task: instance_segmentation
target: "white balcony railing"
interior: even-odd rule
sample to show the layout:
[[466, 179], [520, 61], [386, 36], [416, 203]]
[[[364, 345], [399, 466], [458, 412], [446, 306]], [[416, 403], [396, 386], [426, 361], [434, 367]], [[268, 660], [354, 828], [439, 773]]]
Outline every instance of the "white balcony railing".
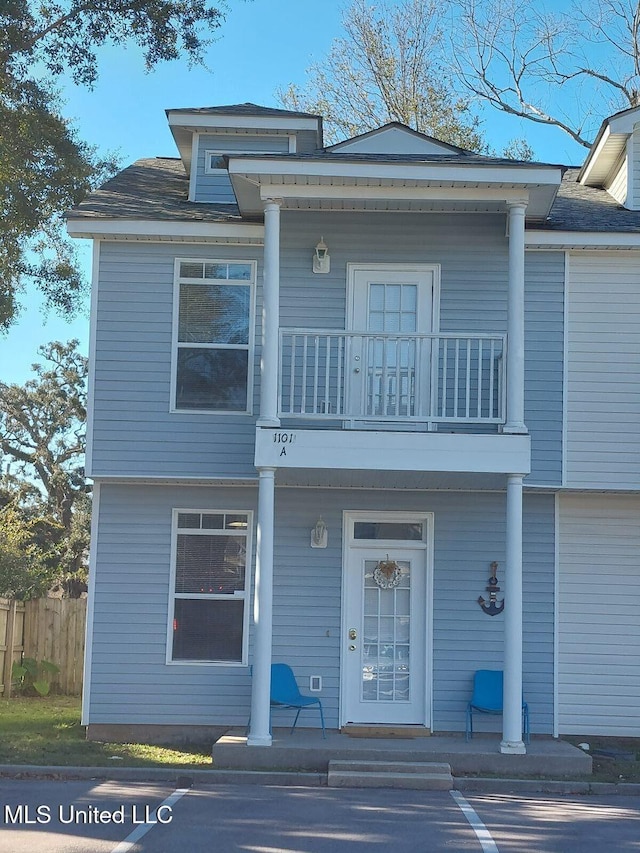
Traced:
[[506, 338], [500, 334], [423, 334], [354, 332], [302, 329], [282, 329], [280, 334], [279, 379], [279, 416], [287, 418], [357, 421], [471, 424], [504, 424], [504, 399], [503, 360], [506, 353]]

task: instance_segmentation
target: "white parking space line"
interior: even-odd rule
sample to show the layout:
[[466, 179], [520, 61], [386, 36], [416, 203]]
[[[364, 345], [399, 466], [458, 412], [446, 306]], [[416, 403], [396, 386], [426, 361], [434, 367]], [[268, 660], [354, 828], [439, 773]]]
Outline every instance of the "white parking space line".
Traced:
[[463, 813], [468, 822], [475, 833], [480, 843], [483, 853], [499, 853], [497, 846], [492, 838], [490, 833], [473, 808], [461, 794], [452, 790], [450, 794]]
[[131, 853], [135, 843], [146, 834], [155, 826], [170, 822], [172, 817], [171, 810], [173, 805], [183, 797], [190, 789], [188, 788], [176, 789], [176, 790], [160, 804], [156, 808], [150, 817], [150, 822], [141, 824], [113, 849], [112, 853]]

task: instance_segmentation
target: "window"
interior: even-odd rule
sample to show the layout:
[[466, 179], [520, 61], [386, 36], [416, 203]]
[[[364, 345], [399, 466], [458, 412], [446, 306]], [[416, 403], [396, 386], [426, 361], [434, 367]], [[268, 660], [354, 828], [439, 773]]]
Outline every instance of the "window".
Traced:
[[249, 390], [251, 386], [251, 354], [253, 334], [253, 283], [255, 279], [255, 264], [250, 262], [190, 261], [178, 261], [174, 326], [174, 366], [175, 388], [173, 395], [173, 407], [177, 410], [244, 412], [250, 411]]
[[247, 592], [249, 585], [250, 513], [180, 511], [174, 511], [174, 535], [173, 610], [170, 632], [170, 647], [168, 659], [173, 662], [210, 662], [242, 664], [246, 662], [247, 610]]
[[211, 151], [205, 151], [205, 174], [210, 174], [215, 173], [221, 170], [226, 170], [226, 165], [223, 154]]

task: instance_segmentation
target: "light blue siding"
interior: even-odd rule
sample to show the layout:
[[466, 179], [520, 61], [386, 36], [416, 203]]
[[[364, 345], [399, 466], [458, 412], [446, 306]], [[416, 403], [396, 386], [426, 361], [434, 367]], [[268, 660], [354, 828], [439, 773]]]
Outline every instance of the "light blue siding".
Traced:
[[[253, 462], [256, 417], [246, 414], [170, 413], [172, 317], [174, 269], [174, 258], [191, 258], [261, 260], [261, 248], [172, 244], [105, 242], [101, 244], [98, 292], [93, 427], [93, 453], [90, 462], [91, 475], [216, 477], [256, 477]], [[256, 336], [259, 341], [261, 310], [258, 306]], [[255, 352], [254, 373], [259, 369]]]
[[[322, 699], [329, 727], [338, 726], [341, 636], [342, 526], [344, 510], [390, 510], [434, 512], [435, 543], [433, 599], [425, 604], [433, 609], [433, 727], [437, 731], [463, 730], [465, 708], [474, 669], [502, 667], [504, 616], [486, 617], [476, 602], [485, 591], [491, 561], [499, 561], [498, 577], [504, 593], [504, 539], [505, 495], [500, 493], [469, 493], [291, 489], [282, 487], [276, 493], [276, 531], [273, 660], [291, 663], [303, 688], [312, 674], [323, 676]], [[165, 664], [172, 508], [256, 510], [256, 489], [123, 486], [104, 484], [101, 489], [90, 711], [90, 723], [133, 723], [199, 725], [245, 725], [249, 708], [250, 680], [247, 668]], [[552, 495], [525, 496], [525, 595], [524, 682], [534, 731], [549, 733], [552, 725], [554, 504]], [[329, 528], [328, 549], [309, 548], [310, 531], [321, 513]], [[285, 711], [274, 714], [274, 725], [286, 724]], [[311, 714], [303, 724], [317, 725]]]
[[[172, 288], [175, 257], [256, 259], [261, 262], [261, 247], [102, 243], [99, 283], [93, 466], [93, 475], [253, 477], [254, 417], [246, 415], [170, 414]], [[443, 332], [498, 333], [506, 332], [508, 259], [503, 217], [454, 215], [302, 214], [282, 213], [281, 288], [281, 327], [346, 328], [346, 269], [349, 262], [441, 264], [440, 328]], [[530, 482], [553, 485], [560, 482], [562, 421], [563, 253], [531, 253], [527, 258], [526, 345], [526, 419], [532, 434], [533, 464]], [[310, 269], [313, 248], [322, 235], [329, 246], [332, 266], [329, 275], [314, 275]], [[259, 390], [259, 351], [261, 307], [261, 272], [258, 268], [253, 398], [257, 405]]]
[[231, 154], [235, 152], [276, 153], [287, 153], [289, 149], [289, 141], [287, 136], [267, 136], [219, 134], [201, 134], [198, 140], [198, 151], [196, 163], [195, 188], [194, 200], [197, 202], [233, 204], [236, 200], [227, 171], [223, 171], [215, 174], [207, 174], [205, 170], [205, 153], [209, 150], [222, 154]]
[[563, 252], [529, 252], [526, 257], [525, 330], [525, 421], [532, 436], [532, 472], [526, 482], [549, 485], [560, 485], [562, 477], [563, 372], [564, 322], [564, 276], [565, 264]]

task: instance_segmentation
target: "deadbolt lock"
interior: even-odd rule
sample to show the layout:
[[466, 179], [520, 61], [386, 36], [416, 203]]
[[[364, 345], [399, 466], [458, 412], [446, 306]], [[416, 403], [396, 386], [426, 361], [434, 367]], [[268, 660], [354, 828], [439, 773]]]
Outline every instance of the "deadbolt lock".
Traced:
[[349, 630], [348, 635], [350, 640], [355, 640], [357, 637], [357, 633], [356, 629], [352, 628], [350, 629]]

